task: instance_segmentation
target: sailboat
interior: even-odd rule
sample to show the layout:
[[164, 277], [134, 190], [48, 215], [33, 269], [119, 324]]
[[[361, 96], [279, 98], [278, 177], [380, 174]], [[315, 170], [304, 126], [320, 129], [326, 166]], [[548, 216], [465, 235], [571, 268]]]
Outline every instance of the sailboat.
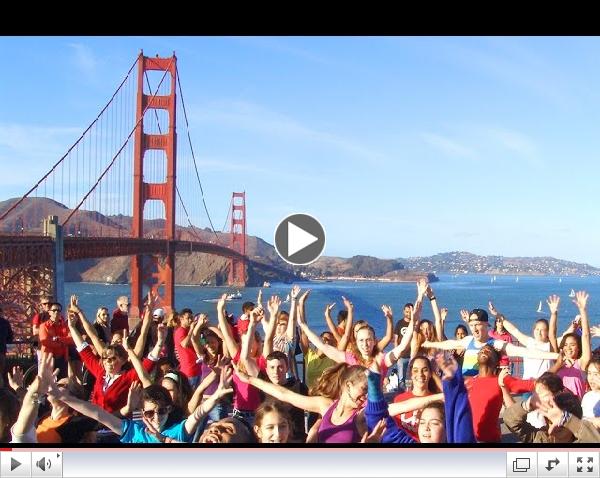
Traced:
[[575, 293], [574, 289], [571, 289], [571, 291], [569, 295], [570, 298], [574, 298], [576, 294]]
[[559, 278], [559, 283], [562, 283], [562, 278]]
[[519, 281], [519, 277], [516, 277], [516, 278], [515, 282], [518, 283]]
[[542, 309], [542, 301], [540, 301], [538, 306], [537, 313], [541, 313], [543, 312]]
[[290, 302], [290, 295], [288, 294], [283, 302], [283, 303], [287, 303]]

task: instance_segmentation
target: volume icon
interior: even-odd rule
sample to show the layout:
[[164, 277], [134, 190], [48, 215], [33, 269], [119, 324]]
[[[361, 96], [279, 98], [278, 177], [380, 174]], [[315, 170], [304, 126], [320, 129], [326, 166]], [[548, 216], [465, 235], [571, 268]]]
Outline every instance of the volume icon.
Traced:
[[41, 459], [36, 462], [36, 467], [42, 470], [42, 471], [46, 471], [46, 469], [50, 469], [51, 467], [51, 460], [44, 457], [41, 458]]

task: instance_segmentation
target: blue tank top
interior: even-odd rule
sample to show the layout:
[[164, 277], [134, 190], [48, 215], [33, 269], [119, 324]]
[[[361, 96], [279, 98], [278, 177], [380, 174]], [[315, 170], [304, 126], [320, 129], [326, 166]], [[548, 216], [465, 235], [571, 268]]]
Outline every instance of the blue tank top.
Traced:
[[489, 345], [493, 347], [495, 339], [491, 337], [484, 344], [479, 347], [475, 346], [475, 340], [472, 336], [465, 350], [462, 368], [462, 376], [473, 376], [478, 375], [479, 370], [479, 366], [477, 358], [480, 349], [485, 345]]

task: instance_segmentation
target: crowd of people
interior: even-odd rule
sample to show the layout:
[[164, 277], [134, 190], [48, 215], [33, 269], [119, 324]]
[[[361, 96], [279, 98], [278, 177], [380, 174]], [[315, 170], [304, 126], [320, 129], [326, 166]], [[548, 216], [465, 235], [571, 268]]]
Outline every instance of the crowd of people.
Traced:
[[[531, 336], [520, 330], [490, 302], [486, 309], [460, 310], [461, 324], [446, 335], [447, 308], [440, 308], [433, 289], [425, 280], [418, 280], [415, 303], [407, 303], [396, 325], [391, 307], [381, 306], [387, 328], [381, 337], [367, 320], [357, 320], [354, 304], [345, 297], [336, 321], [332, 317], [333, 303], [324, 310], [325, 333], [313, 332], [317, 318], [308, 319], [305, 307], [311, 292], [293, 286], [287, 312], [278, 296], [243, 303], [238, 318], [229, 312], [226, 293], [218, 301], [214, 318], [185, 309], [165, 311], [151, 293], [147, 297], [142, 318], [130, 329], [128, 297], [119, 297], [112, 317], [107, 307], [99, 308], [93, 321], [88, 320], [76, 295], [65, 308], [50, 297], [41, 297], [39, 310], [32, 319], [32, 331], [38, 342], [37, 376], [28, 384], [18, 365], [3, 373], [5, 386], [0, 389], [0, 440], [5, 443], [343, 443], [497, 443], [506, 439], [526, 443], [600, 443], [600, 359], [592, 352], [591, 336], [600, 336], [600, 327], [589, 327], [587, 292], [577, 292], [573, 300], [579, 314], [560, 336], [557, 329], [560, 298], [553, 294], [547, 299], [551, 318], [534, 321]], [[6, 344], [13, 340], [10, 321], [0, 316], [0, 371], [4, 369]], [[426, 303], [432, 308], [433, 321], [420, 319]], [[522, 360], [522, 376], [513, 376], [514, 360]]]

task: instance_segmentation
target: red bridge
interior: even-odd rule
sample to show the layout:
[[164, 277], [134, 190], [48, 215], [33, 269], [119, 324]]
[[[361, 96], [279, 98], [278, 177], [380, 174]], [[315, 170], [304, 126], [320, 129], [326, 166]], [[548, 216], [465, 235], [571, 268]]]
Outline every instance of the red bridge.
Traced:
[[[245, 193], [233, 193], [228, 217], [222, 231], [215, 231], [206, 203], [192, 141], [175, 55], [167, 58], [147, 57], [140, 54], [111, 98], [77, 140], [40, 180], [19, 199], [4, 203], [0, 211], [0, 302], [20, 333], [24, 334], [27, 321], [37, 306], [40, 296], [45, 293], [64, 301], [64, 261], [131, 255], [131, 313], [134, 317], [142, 304], [144, 286], [152, 288], [160, 297], [163, 307], [175, 307], [175, 254], [183, 252], [201, 252], [229, 258], [228, 284], [244, 287], [247, 279], [246, 232]], [[176, 117], [182, 113], [185, 121], [185, 133], [178, 136]], [[51, 215], [43, 223], [39, 212], [54, 207]], [[193, 225], [208, 221], [210, 228], [200, 229]]]

